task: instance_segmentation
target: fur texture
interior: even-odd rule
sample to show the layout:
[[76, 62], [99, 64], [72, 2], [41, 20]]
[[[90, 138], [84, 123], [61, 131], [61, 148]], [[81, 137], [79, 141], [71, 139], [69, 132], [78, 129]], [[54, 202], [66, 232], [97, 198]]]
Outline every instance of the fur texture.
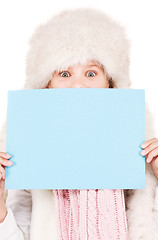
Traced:
[[[127, 211], [127, 216], [129, 232], [129, 240], [141, 240], [139, 239], [146, 240], [154, 240], [158, 239], [158, 229], [157, 224], [155, 220], [156, 210], [156, 206], [158, 203], [154, 200], [156, 200], [156, 190], [158, 182], [158, 181], [154, 175], [150, 165], [146, 163], [146, 186], [144, 190], [128, 190], [130, 194], [126, 196]], [[151, 139], [151, 138], [155, 137], [155, 133], [153, 125], [153, 119], [150, 111], [149, 110], [147, 102], [146, 105], [146, 112], [145, 117], [146, 115], [145, 122], [146, 122], [145, 129], [145, 140]]]
[[88, 59], [95, 59], [103, 65], [107, 75], [110, 75], [117, 84], [118, 88], [127, 88], [130, 86], [129, 71], [129, 42], [126, 37], [125, 30], [121, 25], [115, 22], [103, 13], [95, 9], [81, 9], [83, 8], [74, 10], [64, 11], [58, 15], [52, 17], [47, 23], [39, 25], [36, 29], [29, 41], [30, 48], [26, 57], [26, 79], [24, 88], [43, 88], [47, 85], [53, 74], [54, 70], [61, 70], [62, 68], [66, 68], [79, 62], [84, 64]]

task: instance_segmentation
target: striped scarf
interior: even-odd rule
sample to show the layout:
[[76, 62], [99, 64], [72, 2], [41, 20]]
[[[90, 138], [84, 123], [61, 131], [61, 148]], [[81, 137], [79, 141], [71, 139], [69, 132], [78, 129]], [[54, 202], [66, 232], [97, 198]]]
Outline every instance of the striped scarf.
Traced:
[[59, 190], [55, 189], [54, 192], [55, 202], [57, 213], [57, 221], [59, 236], [59, 240], [123, 240], [127, 240], [128, 236], [126, 216], [125, 207], [124, 197], [124, 193], [122, 189], [109, 189], [104, 190], [100, 189], [90, 190]]

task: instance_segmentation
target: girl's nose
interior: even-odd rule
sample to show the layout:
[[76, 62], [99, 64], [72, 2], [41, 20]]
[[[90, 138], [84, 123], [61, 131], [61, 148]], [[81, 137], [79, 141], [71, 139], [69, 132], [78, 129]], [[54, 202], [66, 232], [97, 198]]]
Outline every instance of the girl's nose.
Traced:
[[84, 88], [84, 86], [80, 85], [73, 85], [72, 88]]
[[79, 79], [75, 79], [73, 82], [71, 87], [74, 88], [84, 88], [85, 87], [84, 82], [83, 80]]

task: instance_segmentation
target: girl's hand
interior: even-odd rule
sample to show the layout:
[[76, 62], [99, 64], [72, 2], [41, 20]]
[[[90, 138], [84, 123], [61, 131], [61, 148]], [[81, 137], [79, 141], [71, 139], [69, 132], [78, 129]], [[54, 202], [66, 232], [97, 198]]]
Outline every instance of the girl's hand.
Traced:
[[10, 159], [11, 157], [12, 156], [4, 152], [0, 152], [0, 199], [4, 198], [3, 197], [4, 192], [5, 188], [5, 166], [12, 166], [13, 162], [7, 159]]
[[141, 147], [143, 150], [141, 151], [141, 155], [144, 156], [145, 156], [147, 163], [150, 163], [153, 171], [156, 177], [158, 178], [158, 140], [157, 138], [153, 138], [149, 140], [144, 142], [141, 146]]

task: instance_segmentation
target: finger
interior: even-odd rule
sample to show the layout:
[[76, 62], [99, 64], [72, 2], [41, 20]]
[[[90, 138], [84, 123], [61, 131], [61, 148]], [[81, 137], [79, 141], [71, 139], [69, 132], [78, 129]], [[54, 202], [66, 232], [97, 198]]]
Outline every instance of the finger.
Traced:
[[147, 154], [154, 149], [158, 147], [158, 140], [156, 141], [155, 141], [149, 145], [147, 146], [149, 147], [147, 147], [141, 151], [141, 155], [143, 155], [143, 156]]
[[4, 178], [5, 175], [5, 170], [1, 165], [0, 168], [0, 172]]
[[14, 163], [12, 161], [0, 158], [0, 164], [6, 166], [10, 166]]
[[7, 159], [10, 159], [11, 157], [11, 155], [7, 153], [4, 152], [0, 152], [0, 157]]
[[4, 174], [0, 172], [0, 180], [5, 179], [5, 174]]
[[148, 163], [151, 162], [154, 157], [158, 156], [158, 148], [155, 148], [155, 149], [151, 151], [148, 155], [147, 160]]
[[141, 146], [141, 148], [146, 148], [149, 144], [153, 143], [153, 142], [158, 140], [157, 138], [153, 138], [144, 142], [143, 143]]

